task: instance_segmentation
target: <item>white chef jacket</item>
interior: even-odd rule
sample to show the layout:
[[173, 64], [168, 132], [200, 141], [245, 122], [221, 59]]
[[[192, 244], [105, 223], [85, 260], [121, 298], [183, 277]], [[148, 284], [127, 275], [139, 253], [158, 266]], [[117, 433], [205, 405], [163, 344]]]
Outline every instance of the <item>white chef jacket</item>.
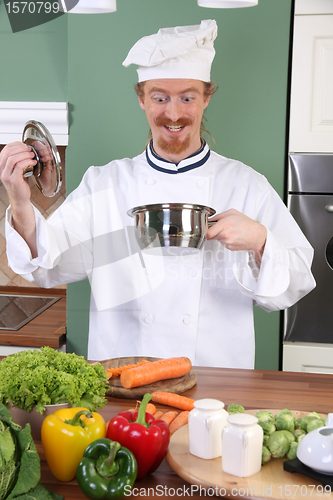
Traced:
[[[10, 268], [38, 286], [48, 287], [89, 278], [91, 287], [88, 359], [99, 360], [122, 356], [150, 356], [157, 357], [188, 356], [195, 365], [241, 368], [253, 368], [255, 351], [253, 305], [258, 305], [267, 311], [280, 310], [290, 306], [316, 286], [310, 270], [313, 250], [280, 198], [262, 175], [240, 162], [226, 158], [210, 150], [205, 142], [199, 152], [175, 165], [155, 155], [150, 143], [145, 152], [132, 159], [115, 160], [102, 167], [89, 167], [79, 186], [47, 221], [35, 208], [38, 255], [34, 260], [27, 245], [12, 227], [10, 207], [7, 212], [6, 225], [7, 253]], [[177, 253], [177, 249], [171, 248], [169, 255], [139, 251], [134, 238], [134, 220], [126, 213], [135, 206], [171, 202], [189, 203], [210, 206], [220, 213], [233, 208], [267, 227], [267, 239], [259, 271], [249, 251], [229, 251], [216, 240], [206, 241], [203, 250], [189, 254]]]

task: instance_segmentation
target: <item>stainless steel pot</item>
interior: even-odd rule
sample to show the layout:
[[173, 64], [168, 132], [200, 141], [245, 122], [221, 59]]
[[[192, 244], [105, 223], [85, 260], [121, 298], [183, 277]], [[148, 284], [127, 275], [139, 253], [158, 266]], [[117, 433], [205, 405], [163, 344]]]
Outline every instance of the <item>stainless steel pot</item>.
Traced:
[[161, 204], [156, 204], [139, 206], [131, 209], [126, 213], [135, 218], [136, 236], [140, 249], [151, 249], [161, 247], [177, 247], [191, 249], [201, 249], [205, 243], [208, 226], [208, 217], [215, 215], [215, 210], [209, 207], [195, 204], [179, 203], [165, 203]]

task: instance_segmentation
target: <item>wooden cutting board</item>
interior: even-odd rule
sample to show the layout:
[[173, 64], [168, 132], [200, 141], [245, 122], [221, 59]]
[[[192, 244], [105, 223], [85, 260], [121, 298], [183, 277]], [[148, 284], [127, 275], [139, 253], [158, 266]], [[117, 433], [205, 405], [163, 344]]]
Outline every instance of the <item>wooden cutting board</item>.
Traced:
[[[193, 485], [205, 488], [213, 488], [216, 496], [223, 496], [233, 498], [239, 498], [251, 500], [260, 499], [280, 500], [288, 498], [295, 500], [302, 500], [306, 498], [317, 499], [333, 499], [333, 493], [325, 493], [320, 483], [301, 474], [286, 472], [283, 468], [283, 461], [288, 458], [273, 459], [262, 467], [259, 473], [246, 478], [237, 477], [226, 473], [222, 470], [222, 462], [221, 457], [211, 460], [206, 460], [195, 457], [189, 453], [188, 424], [175, 432], [171, 438], [167, 455], [167, 461], [172, 468], [179, 476]], [[310, 412], [296, 411], [292, 410], [297, 418], [305, 416]], [[245, 412], [254, 415], [260, 410], [249, 410]], [[269, 410], [275, 415], [280, 410]]]
[[[112, 377], [109, 381], [110, 389], [106, 394], [107, 396], [133, 399], [142, 398], [147, 392], [164, 391], [179, 394], [188, 390], [196, 384], [197, 376], [193, 368], [187, 375], [173, 379], [168, 379], [151, 384], [131, 389], [127, 389], [122, 386], [120, 381], [120, 377]], [[154, 361], [158, 360], [160, 358], [144, 357], [122, 357], [102, 361], [101, 363], [105, 370], [109, 368], [123, 366], [129, 364], [135, 364], [143, 360]]]

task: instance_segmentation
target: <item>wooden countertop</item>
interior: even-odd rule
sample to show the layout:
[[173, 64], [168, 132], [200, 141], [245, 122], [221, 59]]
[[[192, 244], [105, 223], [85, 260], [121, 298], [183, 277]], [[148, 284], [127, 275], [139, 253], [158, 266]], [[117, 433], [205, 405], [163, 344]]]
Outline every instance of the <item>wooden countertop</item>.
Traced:
[[38, 316], [33, 319], [28, 323], [16, 331], [10, 330], [0, 330], [0, 345], [35, 347], [49, 346], [53, 348], [60, 348], [66, 341], [66, 298], [62, 297]]
[[[233, 402], [241, 404], [247, 409], [281, 409], [286, 408], [295, 410], [316, 411], [320, 413], [328, 413], [333, 411], [333, 376], [324, 374], [299, 373], [253, 370], [241, 370], [195, 367], [198, 376], [197, 385], [183, 394], [195, 399], [212, 398], [221, 400], [227, 405]], [[169, 500], [174, 490], [184, 491], [184, 496], [189, 496], [198, 499], [203, 496], [199, 491], [189, 495], [185, 490], [191, 486], [178, 476], [164, 460], [158, 470], [149, 476], [135, 483], [136, 491], [136, 496], [148, 496], [153, 499], [164, 498]], [[36, 444], [41, 457], [42, 483], [47, 487], [64, 496], [65, 500], [83, 500], [87, 498], [81, 491], [75, 479], [68, 483], [62, 483], [56, 480], [51, 473], [45, 461], [41, 443]], [[113, 398], [109, 398], [107, 406], [100, 411], [107, 421], [119, 412], [135, 406], [133, 400]], [[314, 492], [310, 498], [319, 499]], [[238, 497], [233, 495], [233, 498], [244, 498], [244, 494]], [[290, 475], [291, 485], [294, 477]], [[309, 484], [313, 484], [313, 480], [309, 479]], [[320, 498], [329, 498], [321, 494]]]

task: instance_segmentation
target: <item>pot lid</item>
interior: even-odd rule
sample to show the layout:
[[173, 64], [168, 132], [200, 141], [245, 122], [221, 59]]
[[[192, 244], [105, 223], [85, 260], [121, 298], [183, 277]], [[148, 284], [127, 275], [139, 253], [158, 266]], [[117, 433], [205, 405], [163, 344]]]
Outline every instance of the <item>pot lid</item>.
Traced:
[[33, 175], [38, 189], [47, 197], [53, 197], [60, 189], [62, 182], [62, 172], [60, 156], [52, 136], [46, 127], [40, 122], [34, 120], [30, 120], [25, 125], [22, 136], [22, 142], [31, 146], [35, 154], [35, 158], [37, 162], [36, 166], [26, 167], [23, 176], [27, 178]]

